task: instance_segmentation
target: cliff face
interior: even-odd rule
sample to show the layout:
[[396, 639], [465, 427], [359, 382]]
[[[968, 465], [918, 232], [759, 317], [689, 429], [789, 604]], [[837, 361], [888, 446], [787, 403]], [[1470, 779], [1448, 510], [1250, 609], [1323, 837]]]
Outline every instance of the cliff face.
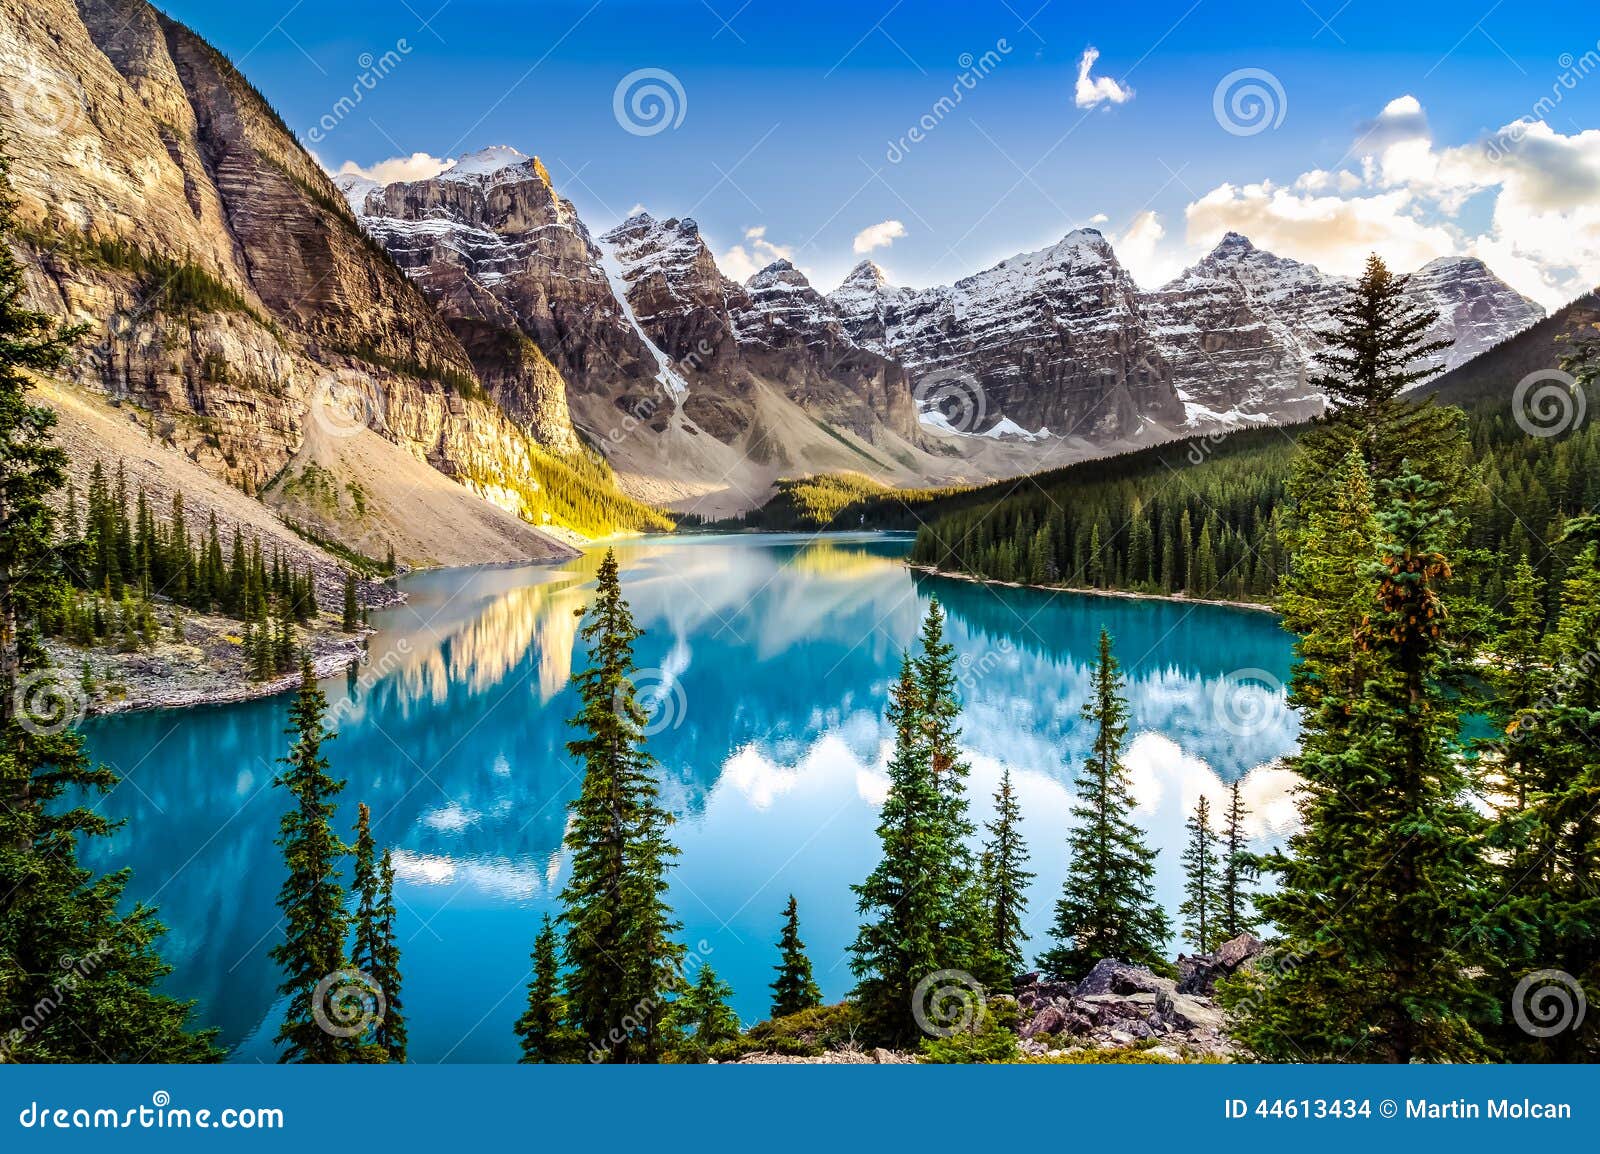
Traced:
[[[299, 453], [319, 397], [340, 374], [359, 373], [382, 404], [366, 405], [375, 427], [406, 452], [518, 512], [527, 511], [504, 494], [538, 491], [532, 475], [507, 472], [539, 447], [525, 444], [534, 421], [514, 422], [478, 390], [471, 357], [462, 341], [412, 284], [360, 230], [339, 192], [247, 82], [209, 44], [139, 0], [0, 0], [0, 62], [52, 101], [0, 101], [0, 127], [10, 154], [34, 304], [91, 327], [84, 351], [68, 374], [75, 383], [145, 409], [150, 430], [212, 472], [254, 493]], [[533, 357], [525, 366], [504, 368], [497, 388], [560, 395], [559, 374]], [[404, 525], [388, 527], [404, 554]]]
[[[877, 266], [863, 261], [827, 299], [859, 345], [905, 362], [915, 378], [937, 372], [966, 374], [982, 385], [986, 421], [992, 429], [1047, 426], [1053, 435], [1074, 434], [1100, 443], [1136, 432], [1147, 421], [1175, 432], [1221, 423], [1273, 423], [1303, 420], [1322, 411], [1323, 398], [1309, 383], [1330, 309], [1342, 299], [1348, 280], [1256, 248], [1247, 238], [1231, 232], [1202, 260], [1159, 289], [1139, 292], [1098, 232], [1083, 229], [1044, 251], [1021, 255], [953, 285], [918, 291], [891, 286]], [[1479, 260], [1445, 257], [1411, 275], [1407, 294], [1414, 304], [1440, 313], [1428, 339], [1454, 341], [1440, 363], [1451, 369], [1542, 317], [1542, 310], [1501, 281]]]
[[858, 345], [800, 273], [787, 265], [766, 270], [746, 287], [723, 276], [693, 221], [636, 215], [596, 240], [568, 201], [556, 192], [542, 163], [505, 145], [459, 156], [436, 178], [382, 185], [354, 176], [337, 181], [363, 226], [443, 314], [464, 343], [480, 376], [510, 413], [524, 414], [523, 401], [499, 381], [500, 349], [512, 344], [551, 363], [563, 377], [573, 422], [602, 450], [632, 491], [701, 511], [733, 511], [759, 502], [779, 474], [846, 468], [901, 482], [917, 478], [919, 431], [907, 376], [899, 364]]
[[1313, 332], [1343, 296], [1342, 282], [1311, 266], [1256, 249], [1244, 236], [1229, 234], [1210, 254], [1163, 287], [1146, 295], [1145, 310], [1157, 345], [1174, 368], [1174, 381], [1192, 424], [1264, 417], [1284, 421], [1310, 418], [1323, 410], [1323, 397], [1307, 383], [1318, 343]]
[[[1315, 371], [1314, 358], [1323, 345], [1318, 332], [1329, 323], [1329, 311], [1343, 298], [1348, 280], [1256, 248], [1247, 238], [1231, 232], [1203, 259], [1164, 287], [1145, 296], [1144, 307], [1156, 342], [1175, 370], [1175, 382], [1193, 423], [1221, 420], [1282, 421], [1306, 418], [1321, 412], [1323, 397], [1307, 383]], [[1465, 363], [1504, 337], [1523, 329], [1543, 316], [1543, 310], [1498, 279], [1480, 260], [1443, 257], [1409, 276], [1406, 292], [1409, 302], [1440, 314], [1426, 337], [1455, 342], [1436, 362], [1447, 370]]]
[[1072, 232], [1051, 248], [1018, 256], [950, 285], [914, 292], [890, 287], [873, 266], [858, 267], [831, 299], [857, 341], [898, 357], [916, 381], [935, 375], [964, 374], [981, 386], [983, 414], [972, 433], [1007, 427], [1103, 442], [1136, 435], [1147, 423], [1174, 429], [1183, 423], [1185, 413], [1172, 384], [1172, 370], [1151, 339], [1141, 313], [1137, 287], [1099, 231], [1088, 229]]
[[604, 235], [616, 262], [620, 290], [645, 334], [669, 357], [687, 385], [683, 411], [703, 429], [730, 443], [749, 427], [752, 381], [769, 386], [819, 420], [853, 432], [871, 444], [889, 434], [909, 440], [918, 436], [908, 377], [900, 365], [862, 347], [846, 332], [829, 304], [788, 261], [776, 262], [741, 285], [722, 275], [694, 220], [657, 220], [641, 212]]

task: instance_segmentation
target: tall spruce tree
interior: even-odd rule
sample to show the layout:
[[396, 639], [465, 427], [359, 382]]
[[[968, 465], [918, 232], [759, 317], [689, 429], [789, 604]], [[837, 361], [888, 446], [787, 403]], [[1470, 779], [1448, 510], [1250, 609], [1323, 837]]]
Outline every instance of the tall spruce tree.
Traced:
[[1487, 1051], [1479, 1029], [1495, 1014], [1473, 975], [1483, 961], [1475, 931], [1485, 911], [1482, 821], [1472, 807], [1460, 739], [1459, 704], [1447, 674], [1466, 657], [1447, 591], [1453, 570], [1446, 550], [1457, 534], [1454, 516], [1442, 486], [1408, 469], [1382, 483], [1378, 559], [1365, 565], [1371, 591], [1370, 611], [1355, 641], [1372, 659], [1363, 684], [1316, 698], [1303, 718], [1301, 750], [1290, 761], [1301, 780], [1299, 830], [1284, 849], [1262, 860], [1281, 879], [1277, 890], [1258, 896], [1256, 905], [1278, 930], [1274, 962], [1224, 985], [1236, 1034], [1262, 1058], [1300, 1061], [1455, 1061], [1482, 1057]]
[[1183, 899], [1178, 911], [1183, 921], [1184, 938], [1200, 953], [1211, 953], [1222, 939], [1220, 917], [1222, 901], [1218, 855], [1218, 836], [1211, 827], [1210, 801], [1202, 794], [1185, 826], [1187, 836], [1181, 862], [1184, 876]]
[[1501, 828], [1496, 839], [1508, 855], [1506, 875], [1513, 878], [1533, 867], [1537, 850], [1519, 821], [1544, 776], [1537, 744], [1518, 740], [1520, 728], [1531, 730], [1538, 725], [1538, 707], [1550, 678], [1542, 634], [1545, 614], [1539, 578], [1526, 556], [1520, 559], [1506, 588], [1504, 621], [1491, 647], [1488, 675], [1494, 690], [1490, 711], [1502, 734], [1485, 749], [1501, 804]]
[[357, 897], [354, 940], [350, 957], [351, 966], [366, 977], [382, 994], [382, 1012], [375, 1016], [369, 1036], [364, 1038], [355, 1060], [405, 1062], [407, 1038], [402, 1009], [398, 947], [394, 929], [396, 910], [392, 891], [394, 876], [391, 853], [386, 849], [380, 861], [371, 831], [369, 806], [359, 804], [352, 885]]
[[[1497, 1034], [1505, 1052], [1518, 1060], [1544, 1062], [1592, 1062], [1600, 1059], [1600, 1026], [1592, 1009], [1600, 1003], [1600, 655], [1600, 544], [1588, 543], [1569, 567], [1561, 592], [1561, 612], [1547, 644], [1538, 697], [1515, 714], [1502, 761], [1519, 767], [1512, 781], [1519, 794], [1505, 799], [1498, 823], [1499, 844], [1506, 847], [1497, 890], [1501, 897], [1491, 918], [1502, 959], [1490, 969], [1489, 994], [1513, 1012]], [[1569, 524], [1567, 537], [1580, 544], [1600, 538], [1600, 522], [1590, 515]], [[1541, 972], [1560, 976], [1551, 983], [1535, 976]], [[1513, 673], [1510, 688], [1518, 692], [1522, 683]]]
[[988, 972], [978, 976], [987, 984], [997, 989], [1007, 988], [1026, 968], [1024, 949], [1027, 937], [1023, 924], [1027, 906], [1026, 889], [1035, 875], [1026, 868], [1030, 855], [1021, 831], [1021, 810], [1013, 788], [1010, 769], [1006, 766], [994, 797], [996, 813], [986, 827], [988, 835], [980, 861], [987, 937], [984, 943], [986, 956], [992, 960]]
[[[1453, 488], [1461, 483], [1466, 463], [1465, 414], [1455, 407], [1436, 405], [1430, 398], [1419, 402], [1401, 394], [1443, 370], [1442, 355], [1453, 343], [1429, 337], [1439, 314], [1417, 303], [1406, 292], [1408, 278], [1394, 275], [1378, 256], [1370, 256], [1363, 273], [1331, 311], [1332, 326], [1321, 333], [1324, 348], [1315, 357], [1317, 373], [1310, 382], [1332, 401], [1332, 412], [1298, 442], [1303, 461], [1288, 482], [1289, 509], [1309, 513], [1325, 507], [1341, 461], [1353, 448], [1364, 460], [1370, 478], [1392, 478], [1400, 475], [1402, 461], [1425, 478]], [[1309, 559], [1313, 553], [1297, 535], [1304, 519], [1292, 515], [1285, 524], [1286, 542], [1299, 560]]]
[[580, 634], [589, 652], [590, 666], [574, 677], [582, 708], [571, 723], [585, 733], [566, 747], [586, 767], [583, 786], [573, 806], [566, 842], [572, 853], [572, 874], [562, 894], [569, 1011], [572, 1023], [597, 1058], [610, 1061], [654, 1061], [670, 1047], [671, 1027], [665, 1016], [670, 994], [677, 992], [683, 947], [671, 939], [679, 927], [666, 901], [666, 872], [678, 852], [667, 836], [672, 817], [661, 805], [653, 773], [656, 763], [643, 746], [646, 715], [635, 696], [633, 646], [641, 634], [623, 597], [615, 553], [609, 549], [599, 568], [596, 595]]
[[567, 1024], [568, 1004], [562, 993], [556, 928], [551, 918], [546, 915], [536, 936], [531, 957], [531, 978], [528, 991], [527, 1007], [516, 1023], [515, 1029], [521, 1044], [522, 1057], [518, 1060], [525, 1064], [550, 1064], [576, 1061], [580, 1054], [580, 1036]]
[[282, 851], [287, 874], [276, 901], [284, 916], [285, 938], [270, 953], [284, 975], [279, 991], [289, 998], [275, 1042], [281, 1044], [280, 1062], [338, 1063], [353, 1060], [357, 1045], [329, 1030], [317, 1018], [329, 1019], [329, 1007], [316, 1005], [318, 984], [346, 968], [345, 944], [349, 923], [339, 871], [346, 849], [334, 831], [333, 820], [344, 781], [332, 777], [321, 746], [335, 735], [325, 730], [326, 699], [318, 686], [308, 653], [301, 662], [302, 683], [290, 709], [288, 734], [295, 739], [273, 784], [287, 790], [292, 805], [282, 818], [276, 843]]
[[1221, 939], [1226, 942], [1244, 933], [1254, 933], [1258, 927], [1251, 911], [1251, 887], [1255, 877], [1253, 859], [1245, 847], [1243, 824], [1247, 811], [1242, 798], [1242, 782], [1236, 779], [1229, 787], [1229, 801], [1222, 838], [1222, 879], [1220, 892], [1219, 923]]
[[1078, 979], [1102, 958], [1115, 958], [1165, 973], [1172, 969], [1165, 957], [1165, 942], [1171, 931], [1167, 916], [1154, 897], [1155, 855], [1129, 817], [1134, 807], [1122, 754], [1127, 735], [1127, 707], [1122, 695], [1123, 681], [1108, 632], [1102, 629], [1090, 700], [1084, 707], [1082, 716], [1096, 726], [1096, 736], [1077, 782], [1078, 802], [1072, 811], [1077, 821], [1069, 838], [1069, 867], [1061, 898], [1056, 903], [1052, 934], [1058, 944], [1041, 955], [1038, 964], [1053, 977]]
[[946, 864], [945, 836], [947, 809], [924, 736], [923, 703], [913, 661], [905, 655], [897, 682], [890, 692], [888, 719], [896, 740], [888, 766], [889, 789], [879, 813], [880, 862], [863, 882], [852, 887], [864, 920], [850, 949], [850, 966], [858, 982], [852, 994], [870, 1036], [890, 1044], [906, 1044], [918, 1038], [912, 995], [920, 981], [936, 971], [955, 967], [952, 955], [961, 949], [940, 933], [953, 896]]
[[408, 1055], [408, 1033], [405, 1020], [399, 953], [395, 922], [397, 914], [394, 892], [395, 872], [392, 851], [386, 847], [380, 860], [378, 898], [374, 911], [377, 925], [375, 954], [368, 960], [370, 974], [385, 992], [386, 1012], [374, 1026], [373, 1042], [383, 1049], [390, 1063], [405, 1063]]
[[957, 653], [945, 636], [946, 613], [934, 597], [924, 618], [914, 663], [921, 707], [921, 724], [931, 773], [940, 792], [942, 812], [937, 835], [944, 848], [948, 881], [941, 891], [948, 896], [948, 904], [940, 914], [940, 932], [953, 944], [952, 962], [974, 973], [985, 968], [984, 958], [987, 936], [983, 922], [982, 892], [969, 843], [976, 830], [968, 815], [967, 781], [970, 769], [960, 749], [960, 701], [958, 693]]
[[821, 1005], [821, 992], [814, 979], [811, 962], [805, 952], [805, 945], [799, 935], [797, 904], [795, 896], [790, 894], [783, 913], [784, 920], [779, 942], [780, 962], [776, 968], [777, 976], [771, 987], [773, 993], [771, 1012], [773, 1018], [783, 1017]]
[[23, 272], [8, 243], [15, 220], [7, 159], [0, 154], [0, 1022], [0, 1061], [57, 1062], [198, 1062], [218, 1059], [213, 1031], [192, 1031], [190, 1006], [155, 992], [170, 970], [155, 947], [164, 930], [151, 906], [125, 901], [128, 871], [96, 876], [78, 862], [80, 846], [113, 831], [91, 800], [113, 788], [118, 779], [110, 769], [90, 763], [74, 722], [76, 680], [50, 667], [39, 639], [40, 616], [62, 602], [66, 581], [64, 554], [75, 550], [76, 529], [70, 525], [66, 544], [55, 543], [52, 501], [65, 482], [66, 455], [54, 440], [55, 413], [29, 399], [34, 373], [49, 373], [63, 366], [83, 329], [65, 327], [25, 306]]

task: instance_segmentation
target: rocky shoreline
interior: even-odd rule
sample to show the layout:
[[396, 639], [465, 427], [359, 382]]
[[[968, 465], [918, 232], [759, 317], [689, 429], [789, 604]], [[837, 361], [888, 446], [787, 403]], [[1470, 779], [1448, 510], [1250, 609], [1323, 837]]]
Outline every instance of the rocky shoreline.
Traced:
[[[170, 605], [158, 608], [160, 639], [150, 646], [129, 651], [103, 645], [86, 648], [50, 638], [45, 645], [57, 674], [56, 702], [78, 717], [234, 703], [280, 694], [298, 687], [301, 678], [298, 670], [263, 680], [252, 680], [248, 674], [241, 622], [221, 616], [184, 614], [182, 641], [171, 638]], [[318, 679], [337, 674], [362, 658], [372, 629], [343, 633], [335, 616], [326, 613], [313, 626], [299, 630]]]

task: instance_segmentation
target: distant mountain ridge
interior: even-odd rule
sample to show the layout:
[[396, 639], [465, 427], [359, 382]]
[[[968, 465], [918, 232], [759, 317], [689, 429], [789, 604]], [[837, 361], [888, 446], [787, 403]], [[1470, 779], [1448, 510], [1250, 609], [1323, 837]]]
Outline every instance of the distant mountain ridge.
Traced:
[[[1191, 429], [1217, 424], [1278, 423], [1314, 416], [1324, 402], [1308, 382], [1325, 319], [1349, 280], [1262, 250], [1238, 233], [1228, 233], [1207, 256], [1165, 285], [1147, 292], [1135, 288], [1102, 234], [1087, 228], [1042, 251], [1019, 255], [951, 286], [918, 291], [895, 287], [871, 261], [859, 264], [829, 298], [857, 339], [916, 368], [970, 371], [999, 402], [994, 412], [1027, 423], [1072, 412], [1070, 397], [1084, 397], [1100, 429], [1127, 431], [1140, 419]], [[1443, 362], [1450, 369], [1543, 316], [1543, 309], [1498, 280], [1480, 260], [1443, 257], [1410, 276], [1411, 299], [1441, 314], [1431, 336], [1456, 341]], [[1088, 357], [1100, 370], [1101, 394], [1093, 393], [1095, 378], [1068, 380], [1064, 398], [1050, 397], [1040, 413], [1037, 392], [1021, 404], [1009, 403], [1018, 364], [1036, 377], [1051, 374], [1050, 341], [1065, 341], [1069, 359]]]

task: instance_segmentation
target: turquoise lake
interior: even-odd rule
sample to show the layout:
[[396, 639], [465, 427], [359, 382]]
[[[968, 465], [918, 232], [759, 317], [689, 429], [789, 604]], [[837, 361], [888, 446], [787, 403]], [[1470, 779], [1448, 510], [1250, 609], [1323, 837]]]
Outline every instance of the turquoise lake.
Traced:
[[[909, 536], [748, 536], [651, 539], [617, 545], [625, 592], [645, 633], [637, 648], [641, 690], [655, 703], [651, 738], [681, 853], [670, 891], [686, 942], [735, 987], [735, 1007], [747, 1023], [765, 1018], [781, 908], [792, 891], [821, 988], [835, 1000], [852, 985], [844, 953], [857, 925], [850, 885], [871, 870], [889, 739], [883, 716], [889, 682], [933, 595], [946, 605], [963, 672], [964, 731], [975, 820], [987, 820], [1002, 767], [1012, 768], [1032, 855], [1031, 948], [1042, 948], [1063, 872], [1072, 780], [1093, 735], [1079, 717], [1099, 628], [1110, 628], [1127, 677], [1132, 720], [1128, 756], [1140, 822], [1160, 851], [1160, 892], [1170, 915], [1176, 910], [1182, 821], [1202, 792], [1219, 803], [1229, 781], [1244, 778], [1253, 844], [1275, 843], [1293, 826], [1290, 774], [1270, 764], [1294, 746], [1298, 724], [1282, 698], [1291, 660], [1290, 639], [1269, 614], [1231, 608], [992, 587], [913, 574], [902, 562]], [[513, 1061], [533, 935], [565, 880], [564, 809], [579, 789], [578, 769], [564, 750], [577, 700], [569, 676], [586, 661], [575, 615], [592, 591], [598, 551], [561, 566], [434, 571], [405, 578], [406, 605], [379, 614], [361, 680], [339, 676], [323, 683], [340, 736], [327, 747], [335, 774], [348, 780], [340, 822], [348, 837], [359, 800], [371, 805], [377, 841], [395, 849], [406, 1010], [413, 1061]], [[84, 726], [92, 753], [124, 775], [100, 810], [127, 825], [85, 857], [95, 869], [133, 867], [130, 895], [154, 902], [170, 930], [163, 952], [177, 967], [168, 988], [191, 999], [240, 1061], [273, 1060], [278, 976], [267, 954], [281, 933], [275, 901], [283, 870], [273, 841], [285, 800], [271, 787], [290, 698], [283, 696], [240, 704], [99, 718]]]

